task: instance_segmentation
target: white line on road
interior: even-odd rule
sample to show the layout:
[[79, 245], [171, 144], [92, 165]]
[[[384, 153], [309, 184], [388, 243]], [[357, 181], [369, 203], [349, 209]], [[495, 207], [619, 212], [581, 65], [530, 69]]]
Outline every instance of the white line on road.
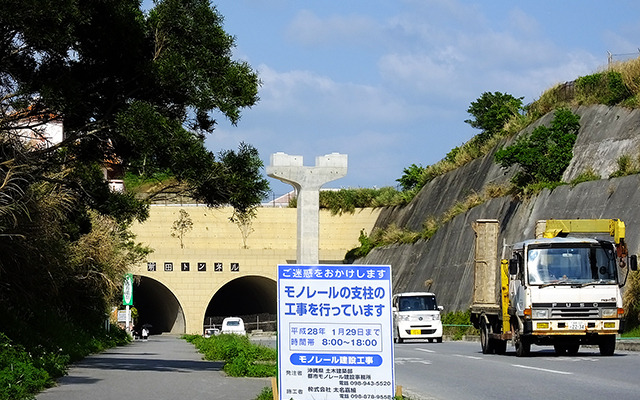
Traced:
[[416, 348], [416, 350], [429, 353], [436, 353], [434, 352], [436, 351], [427, 349], [421, 348]]
[[512, 364], [512, 366], [527, 369], [538, 370], [538, 371], [554, 373], [557, 374], [571, 375], [574, 373], [569, 372], [556, 370], [541, 368], [529, 366], [522, 365]]
[[472, 356], [456, 354], [453, 355], [455, 356], [465, 358], [477, 360], [482, 360], [482, 357]]

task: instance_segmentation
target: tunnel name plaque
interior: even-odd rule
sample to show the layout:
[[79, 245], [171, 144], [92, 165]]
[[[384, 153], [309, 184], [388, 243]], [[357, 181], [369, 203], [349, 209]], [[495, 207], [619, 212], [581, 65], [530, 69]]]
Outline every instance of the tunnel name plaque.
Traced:
[[394, 375], [391, 299], [391, 267], [376, 265], [293, 265], [278, 265], [278, 383], [280, 400], [308, 400], [321, 398], [334, 399], [393, 399], [395, 390]]

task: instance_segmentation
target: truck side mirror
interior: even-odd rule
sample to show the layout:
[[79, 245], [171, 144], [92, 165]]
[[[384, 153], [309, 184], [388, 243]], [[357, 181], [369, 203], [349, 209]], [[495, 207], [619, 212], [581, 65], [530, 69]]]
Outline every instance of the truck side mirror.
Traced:
[[515, 258], [513, 258], [509, 260], [509, 262], [508, 271], [510, 275], [517, 275], [518, 271], [518, 260]]
[[637, 255], [634, 254], [629, 257], [629, 266], [630, 270], [635, 271], [637, 270]]

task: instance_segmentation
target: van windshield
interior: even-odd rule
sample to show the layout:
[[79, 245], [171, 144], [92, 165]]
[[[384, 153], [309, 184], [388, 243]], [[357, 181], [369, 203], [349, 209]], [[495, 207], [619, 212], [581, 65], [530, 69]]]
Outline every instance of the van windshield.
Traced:
[[404, 296], [399, 299], [398, 307], [399, 311], [418, 311], [433, 310], [437, 310], [437, 305], [435, 296]]

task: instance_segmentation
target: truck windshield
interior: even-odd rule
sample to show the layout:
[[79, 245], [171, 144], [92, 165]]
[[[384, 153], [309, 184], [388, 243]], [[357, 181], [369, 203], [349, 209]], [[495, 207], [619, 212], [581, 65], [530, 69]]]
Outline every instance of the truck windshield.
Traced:
[[404, 296], [399, 299], [398, 311], [418, 311], [433, 310], [437, 310], [436, 300], [435, 296]]
[[529, 247], [527, 254], [527, 266], [529, 283], [535, 285], [564, 284], [611, 284], [617, 282], [617, 270], [613, 246], [587, 244], [583, 245], [574, 244], [569, 247], [558, 245], [542, 247]]

